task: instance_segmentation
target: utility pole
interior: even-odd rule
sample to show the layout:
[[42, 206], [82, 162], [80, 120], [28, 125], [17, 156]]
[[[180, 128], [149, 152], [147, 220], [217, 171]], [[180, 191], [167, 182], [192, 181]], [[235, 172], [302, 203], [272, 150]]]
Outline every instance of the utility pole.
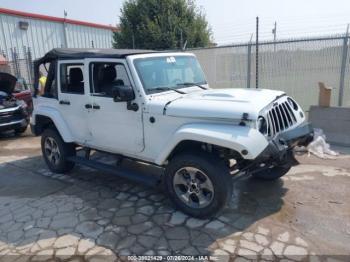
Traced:
[[[175, 26], [173, 30], [174, 30], [174, 32], [176, 39], [176, 48], [177, 46], [178, 44], [179, 46], [179, 50], [184, 50], [183, 32], [182, 28], [178, 27], [180, 26]], [[178, 33], [180, 33], [180, 39], [177, 39]]]
[[67, 12], [68, 11], [64, 10], [64, 17], [63, 26], [64, 42], [64, 47], [67, 48], [68, 48], [68, 42], [67, 38], [66, 25]]
[[132, 44], [134, 50], [135, 48], [135, 43], [134, 30], [132, 33]]
[[180, 31], [180, 42], [181, 50], [184, 50], [183, 41], [183, 32], [181, 28]]
[[272, 33], [274, 37], [274, 51], [276, 51], [276, 45], [275, 41], [276, 43], [277, 33], [277, 23], [275, 20], [274, 27], [272, 30]]
[[346, 31], [346, 35], [344, 36], [342, 52], [341, 69], [340, 76], [339, 93], [338, 102], [338, 106], [342, 106], [343, 104], [344, 85], [345, 81], [346, 68], [348, 52], [349, 31], [349, 25], [348, 23]]
[[248, 44], [247, 57], [247, 88], [248, 88], [252, 87], [250, 86], [251, 78], [251, 54], [253, 34], [251, 34], [250, 40]]
[[259, 17], [256, 17], [256, 89], [260, 88], [259, 87]]
[[131, 30], [131, 39], [132, 49], [135, 49], [135, 38], [134, 31], [135, 33], [135, 28], [134, 24], [133, 24], [129, 22], [129, 24], [128, 24]]
[[183, 51], [185, 51], [187, 46], [188, 41], [186, 40], [183, 46]]

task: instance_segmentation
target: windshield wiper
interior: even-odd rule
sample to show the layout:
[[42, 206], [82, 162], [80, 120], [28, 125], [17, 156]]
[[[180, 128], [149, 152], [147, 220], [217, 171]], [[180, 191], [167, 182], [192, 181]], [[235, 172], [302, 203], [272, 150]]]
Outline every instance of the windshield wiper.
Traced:
[[186, 82], [184, 83], [180, 83], [176, 85], [181, 86], [196, 86], [204, 90], [207, 90], [207, 88], [201, 85], [196, 83]]
[[155, 87], [157, 88], [153, 88], [148, 91], [154, 91], [152, 90], [159, 91], [174, 91], [181, 94], [186, 94], [186, 93], [175, 88], [169, 87]]

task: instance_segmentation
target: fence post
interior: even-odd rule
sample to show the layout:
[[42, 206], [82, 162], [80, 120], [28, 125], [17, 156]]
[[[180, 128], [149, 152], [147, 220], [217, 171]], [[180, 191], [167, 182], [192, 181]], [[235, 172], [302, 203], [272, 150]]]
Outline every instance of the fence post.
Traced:
[[252, 46], [251, 42], [248, 43], [247, 58], [247, 88], [250, 88], [251, 78], [251, 50]]
[[259, 88], [259, 17], [256, 17], [256, 48], [256, 55], [255, 53], [256, 59], [256, 89]]
[[345, 81], [346, 64], [348, 49], [348, 40], [349, 36], [348, 35], [348, 30], [347, 33], [344, 38], [343, 43], [342, 54], [341, 69], [340, 76], [339, 89], [338, 106], [342, 106], [343, 104], [344, 83]]
[[33, 83], [33, 70], [32, 57], [30, 47], [27, 47], [26, 54], [26, 61], [28, 73], [28, 80], [30, 85], [34, 84]]
[[12, 60], [13, 62], [16, 75], [17, 78], [20, 77], [20, 71], [18, 61], [18, 53], [16, 52], [16, 48], [14, 47], [15, 48], [11, 48], [12, 58]]
[[1, 52], [0, 52], [2, 56], [8, 60], [9, 59], [5, 51], [6, 50], [1, 49]]
[[64, 47], [67, 48], [68, 48], [68, 44], [67, 29], [67, 22], [66, 24], [67, 13], [65, 9], [64, 12], [64, 19], [62, 24], [63, 34]]

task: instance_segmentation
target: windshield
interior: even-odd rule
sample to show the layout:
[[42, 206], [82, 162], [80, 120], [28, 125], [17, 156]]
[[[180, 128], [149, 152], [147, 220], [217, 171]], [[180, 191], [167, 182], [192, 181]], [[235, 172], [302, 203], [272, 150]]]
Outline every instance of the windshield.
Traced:
[[29, 90], [27, 85], [25, 81], [26, 80], [22, 78], [18, 78], [14, 91], [15, 92], [21, 92]]
[[146, 93], [150, 93], [166, 91], [172, 89], [178, 89], [188, 87], [190, 82], [191, 83], [199, 85], [206, 84], [205, 76], [196, 58], [192, 56], [166, 56], [162, 57], [155, 57], [135, 59], [134, 64], [142, 82]]

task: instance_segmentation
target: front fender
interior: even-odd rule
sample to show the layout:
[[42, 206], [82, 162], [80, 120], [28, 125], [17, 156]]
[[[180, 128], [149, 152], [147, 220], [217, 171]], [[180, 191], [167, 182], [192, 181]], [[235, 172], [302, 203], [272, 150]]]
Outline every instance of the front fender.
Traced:
[[36, 117], [39, 116], [44, 116], [50, 118], [54, 124], [61, 136], [64, 141], [64, 142], [69, 143], [74, 142], [74, 139], [67, 125], [59, 111], [54, 108], [46, 106], [42, 106], [35, 108], [32, 119], [32, 125], [36, 125]]
[[[231, 149], [236, 151], [241, 154], [243, 158], [251, 160], [254, 159], [267, 147], [268, 143], [267, 139], [257, 130], [249, 127], [224, 124], [215, 124], [198, 123], [194, 124], [187, 124], [179, 128], [174, 134], [171, 140], [166, 145], [160, 154], [156, 159], [156, 164], [161, 165], [164, 163], [174, 148], [182, 141], [188, 140], [206, 143]], [[244, 155], [240, 152], [247, 150], [247, 154]]]

